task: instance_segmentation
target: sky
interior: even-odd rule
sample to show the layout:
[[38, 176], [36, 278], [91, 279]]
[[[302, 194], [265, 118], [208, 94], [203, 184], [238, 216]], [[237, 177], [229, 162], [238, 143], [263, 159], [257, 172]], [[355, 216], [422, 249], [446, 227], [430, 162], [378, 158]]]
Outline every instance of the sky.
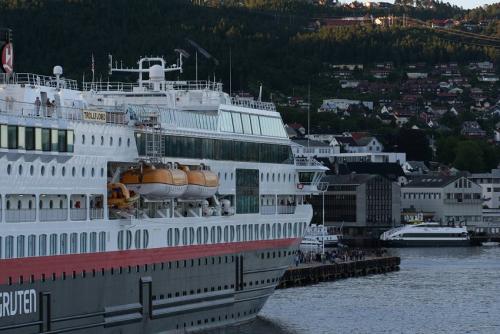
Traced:
[[498, 0], [446, 0], [442, 2], [448, 2], [455, 5], [468, 9], [473, 8], [487, 4], [492, 4], [500, 1]]

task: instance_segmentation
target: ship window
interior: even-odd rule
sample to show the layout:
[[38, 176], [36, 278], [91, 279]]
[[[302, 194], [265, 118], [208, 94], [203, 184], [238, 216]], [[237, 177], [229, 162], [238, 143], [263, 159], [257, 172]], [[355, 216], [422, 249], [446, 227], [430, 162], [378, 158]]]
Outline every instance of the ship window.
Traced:
[[18, 131], [17, 126], [13, 125], [9, 125], [7, 126], [8, 142], [8, 148], [10, 149], [14, 149], [18, 148]]
[[198, 227], [196, 231], [196, 243], [198, 244], [202, 244], [202, 228], [200, 227]]
[[35, 150], [35, 128], [33, 127], [26, 127], [25, 130], [25, 142], [26, 150]]
[[50, 255], [57, 255], [57, 248], [58, 244], [57, 243], [57, 238], [58, 240], [57, 234], [51, 234], [50, 237]]
[[52, 176], [55, 176], [56, 171], [56, 167], [54, 166], [52, 166], [51, 171]]
[[86, 173], [85, 168], [86, 167], [82, 167], [82, 172], [81, 173], [82, 177], [85, 177], [85, 171]]
[[17, 148], [20, 149], [25, 149], [25, 127], [23, 126], [18, 126], [17, 131], [18, 137]]
[[18, 170], [19, 175], [22, 175], [23, 169], [22, 165], [19, 165]]
[[130, 249], [132, 246], [132, 232], [129, 230], [127, 230], [126, 233], [126, 249]]
[[87, 251], [87, 233], [83, 232], [84, 233], [80, 233], [80, 253], [86, 253]]
[[192, 228], [189, 228], [189, 243], [190, 245], [194, 244], [195, 237], [195, 233], [194, 228], [190, 227]]
[[50, 129], [44, 128], [42, 129], [41, 130], [41, 149], [44, 151], [50, 151], [51, 149], [51, 133]]
[[91, 168], [91, 177], [94, 177], [95, 175], [95, 169], [93, 168]]
[[175, 228], [174, 239], [174, 245], [177, 246], [179, 245], [180, 241], [180, 232], [178, 228]]
[[118, 146], [121, 147], [122, 143], [122, 139], [123, 138], [119, 137]]
[[101, 136], [100, 141], [101, 146], [105, 145], [104, 144], [104, 136]]
[[30, 256], [35, 256], [36, 250], [36, 236], [34, 235], [29, 235], [28, 238], [28, 251], [27, 255]]
[[172, 229], [168, 229], [167, 232], [167, 246], [172, 246], [173, 244], [173, 234]]
[[70, 153], [74, 152], [74, 134], [73, 130], [67, 130], [66, 140], [67, 142], [66, 148], [67, 152], [71, 152]]
[[228, 242], [229, 233], [228, 232], [228, 226], [225, 226], [224, 229], [224, 242]]
[[0, 125], [0, 144], [1, 148], [8, 148], [8, 136], [7, 125]]
[[14, 254], [14, 237], [12, 236], [9, 236], [5, 237], [5, 258], [8, 259], [13, 258]]
[[247, 241], [247, 225], [243, 225], [242, 230], [243, 231], [242, 234], [242, 241]]
[[110, 146], [114, 145], [113, 144], [113, 137], [110, 136], [109, 143]]
[[210, 232], [210, 241], [212, 244], [216, 243], [216, 231], [215, 227], [211, 227]]
[[118, 248], [119, 250], [123, 250], [124, 248], [123, 233], [124, 233], [123, 231], [119, 231], [118, 234], [118, 239], [117, 237], [118, 241], [117, 239]]
[[130, 138], [127, 138], [127, 147], [130, 147], [130, 142], [131, 142]]
[[217, 243], [223, 242], [222, 241], [222, 227], [218, 226], [217, 229]]
[[265, 240], [266, 239], [265, 230], [265, 226], [263, 223], [260, 227], [260, 238], [261, 240]]
[[182, 231], [182, 245], [187, 245], [188, 241], [188, 232], [187, 228], [183, 228]]
[[11, 168], [12, 170], [11, 164], [8, 164], [7, 167], [7, 174], [10, 175], [11, 173]]
[[106, 231], [105, 233], [104, 231], [99, 233], [99, 251], [101, 252], [105, 252], [106, 250]]
[[259, 213], [259, 170], [241, 169], [236, 169], [236, 209], [237, 213], [243, 214], [250, 213]]
[[272, 224], [272, 239], [276, 239], [276, 224]]
[[85, 142], [85, 136], [83, 133], [82, 137], [82, 141], [81, 141], [84, 146]]
[[296, 238], [298, 235], [298, 228], [297, 223], [294, 223], [293, 228], [293, 234]]
[[241, 114], [239, 113], [231, 113], [234, 130], [235, 133], [243, 133], [243, 130], [241, 118]]
[[71, 233], [70, 236], [70, 253], [72, 254], [76, 254], [78, 249], [78, 234], [76, 233]]
[[243, 132], [246, 134], [252, 134], [252, 129], [250, 120], [250, 116], [247, 114], [241, 114], [241, 117], [243, 125]]
[[17, 207], [19, 211], [22, 207], [22, 203], [21, 200], [18, 200], [18, 204]]
[[43, 256], [47, 255], [47, 235], [45, 234], [40, 234], [38, 240], [39, 238], [39, 256]]
[[104, 168], [101, 168], [100, 174], [102, 178], [103, 176], [104, 178]]
[[254, 234], [255, 240], [259, 240], [259, 227], [256, 223], [254, 226]]
[[23, 258], [25, 255], [25, 237], [24, 235], [21, 235], [17, 236], [17, 257], [19, 258]]
[[61, 170], [61, 172], [62, 176], [65, 176], [65, 166], [63, 166]]
[[237, 226], [236, 227], [236, 241], [239, 242], [241, 241], [241, 226], [239, 225]]
[[93, 134], [91, 137], [91, 144], [94, 145], [95, 143], [95, 137]]
[[90, 235], [90, 252], [93, 253], [97, 252], [97, 233], [95, 232], [91, 232]]
[[136, 249], [140, 249], [141, 247], [141, 230], [137, 230], [135, 231], [134, 244]]
[[261, 135], [261, 131], [259, 121], [259, 117], [256, 115], [252, 115], [250, 116], [251, 120], [252, 133], [255, 135]]
[[68, 239], [67, 241], [68, 235], [65, 233], [64, 233], [60, 235], [60, 254], [63, 254], [61, 255], [67, 254], [68, 250]]
[[149, 231], [147, 230], [143, 230], [143, 248], [148, 248], [149, 242]]
[[76, 173], [76, 168], [74, 167], [72, 167], [72, 176], [75, 177]]
[[61, 152], [67, 152], [67, 135], [66, 130], [58, 130], [58, 151]]
[[30, 165], [30, 175], [33, 176], [34, 172], [34, 166], [32, 165]]

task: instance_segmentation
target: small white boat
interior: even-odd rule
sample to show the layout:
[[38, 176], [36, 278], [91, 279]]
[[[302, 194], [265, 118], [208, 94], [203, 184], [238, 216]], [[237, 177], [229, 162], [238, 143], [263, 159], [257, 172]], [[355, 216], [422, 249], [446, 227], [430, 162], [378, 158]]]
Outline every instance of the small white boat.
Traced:
[[500, 242], [492, 241], [485, 241], [487, 242], [482, 242], [482, 244], [481, 245], [485, 247], [498, 247], [500, 244]]
[[323, 240], [324, 242], [325, 248], [336, 247], [340, 241], [341, 237], [340, 235], [330, 234], [327, 227], [320, 225], [311, 224], [311, 225], [307, 227], [305, 233], [305, 237], [317, 240], [322, 246]]
[[300, 245], [300, 249], [303, 253], [314, 252], [320, 252], [322, 245], [323, 244], [314, 238], [308, 237], [304, 237], [301, 242]]

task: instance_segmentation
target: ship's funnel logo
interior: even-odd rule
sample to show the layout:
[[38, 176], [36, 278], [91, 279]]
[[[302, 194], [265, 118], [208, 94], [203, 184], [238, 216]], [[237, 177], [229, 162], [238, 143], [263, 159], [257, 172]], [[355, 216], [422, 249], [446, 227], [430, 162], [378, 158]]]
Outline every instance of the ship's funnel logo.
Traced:
[[6, 44], [5, 44], [2, 50], [2, 66], [5, 73], [9, 74], [13, 72], [13, 62], [14, 58], [13, 47], [12, 43], [8, 43]]

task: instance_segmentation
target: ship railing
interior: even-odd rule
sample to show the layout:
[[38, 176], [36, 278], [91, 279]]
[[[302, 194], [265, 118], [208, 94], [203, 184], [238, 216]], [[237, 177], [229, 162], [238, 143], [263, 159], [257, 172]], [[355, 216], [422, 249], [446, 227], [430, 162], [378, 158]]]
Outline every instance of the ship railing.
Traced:
[[264, 215], [286, 214], [294, 214], [295, 212], [296, 206], [292, 205], [288, 206], [282, 205], [274, 206], [276, 205], [269, 205], [265, 206], [261, 206], [260, 211], [261, 214]]
[[36, 210], [34, 209], [6, 209], [5, 212], [5, 221], [9, 223], [28, 222], [34, 222], [36, 219]]
[[100, 208], [90, 208], [89, 211], [89, 215], [91, 220], [102, 219], [104, 218], [104, 209]]
[[[83, 90], [86, 91], [107, 92], [105, 91], [114, 92], [112, 91], [124, 92], [141, 91], [141, 89], [148, 91], [154, 91], [155, 89], [154, 84], [149, 82], [143, 82], [141, 87], [138, 83], [116, 82], [85, 82], [83, 85]], [[214, 82], [203, 80], [199, 80], [197, 81], [165, 81], [159, 82], [160, 91], [173, 90], [207, 90], [221, 92], [222, 90], [222, 83]]]
[[10, 74], [2, 73], [0, 76], [0, 84], [18, 84], [31, 86], [35, 87], [38, 86], [57, 87], [66, 89], [78, 90], [78, 84], [76, 80], [67, 79], [41, 75], [30, 73], [18, 73]]
[[295, 166], [304, 167], [324, 167], [324, 165], [320, 163], [320, 162], [313, 158], [303, 157], [296, 157], [294, 158], [295, 162]]
[[[108, 106], [99, 108], [88, 108], [85, 106], [63, 106], [40, 104], [16, 101], [8, 98], [6, 99], [0, 99], [0, 115], [11, 115], [21, 117], [44, 119], [64, 119], [76, 121], [121, 124], [128, 124], [129, 116], [125, 111], [123, 107]], [[78, 105], [82, 101], [76, 101]]]
[[231, 105], [237, 106], [254, 109], [270, 111], [276, 111], [276, 107], [275, 107], [274, 103], [270, 102], [255, 101], [255, 100], [236, 98], [238, 97], [232, 97], [231, 100]]
[[73, 221], [82, 221], [86, 220], [87, 216], [87, 209], [85, 208], [73, 208], [75, 209], [70, 209], [70, 219]]
[[68, 209], [66, 208], [60, 208], [58, 209], [40, 209], [39, 214], [39, 220], [42, 221], [63, 221], [67, 220]]

